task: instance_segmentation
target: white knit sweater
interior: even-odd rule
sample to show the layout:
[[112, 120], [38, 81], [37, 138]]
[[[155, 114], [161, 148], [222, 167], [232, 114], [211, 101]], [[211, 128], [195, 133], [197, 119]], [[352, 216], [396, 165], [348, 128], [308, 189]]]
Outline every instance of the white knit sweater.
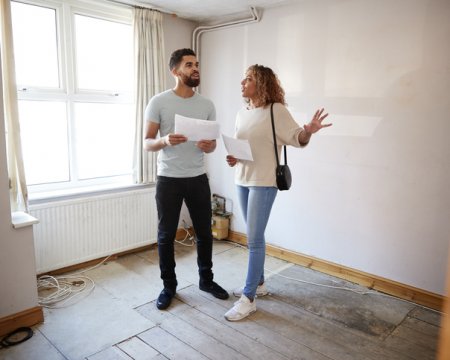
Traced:
[[[276, 162], [270, 113], [270, 104], [269, 106], [252, 109], [243, 108], [239, 111], [236, 118], [236, 128], [235, 137], [238, 139], [245, 139], [249, 141], [253, 156], [254, 161], [239, 160], [236, 165], [235, 180], [236, 184], [244, 186], [272, 186], [276, 187], [276, 181], [275, 176]], [[281, 163], [284, 162], [280, 156], [282, 145], [291, 145], [297, 147], [301, 146], [298, 140], [299, 133], [305, 130], [297, 124], [285, 106], [279, 103], [274, 103], [273, 110], [279, 157]]]

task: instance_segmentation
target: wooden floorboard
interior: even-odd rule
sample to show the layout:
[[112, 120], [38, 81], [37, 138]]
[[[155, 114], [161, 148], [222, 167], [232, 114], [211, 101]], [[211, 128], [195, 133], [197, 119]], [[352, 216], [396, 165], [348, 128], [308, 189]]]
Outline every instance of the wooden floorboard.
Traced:
[[[431, 360], [435, 357], [439, 329], [440, 315], [434, 311], [391, 297], [375, 294], [365, 295], [334, 289], [318, 288], [314, 285], [296, 282], [285, 278], [271, 277], [267, 282], [271, 295], [256, 299], [257, 312], [240, 322], [228, 322], [223, 315], [238, 298], [231, 298], [225, 301], [217, 299], [193, 286], [189, 286], [179, 290], [172, 306], [165, 312], [157, 311], [153, 302], [136, 309], [142, 314], [157, 324], [163, 329], [210, 359], [272, 359], [385, 360]], [[314, 282], [320, 281], [357, 290], [362, 287], [341, 280], [335, 281], [330, 277], [295, 265], [280, 272], [291, 277], [307, 277], [307, 281]], [[215, 352], [206, 352], [211, 345], [219, 349], [220, 356]], [[204, 341], [192, 340], [202, 336]]]
[[[237, 298], [232, 296], [226, 300], [220, 300], [205, 292], [199, 290], [195, 248], [177, 247], [179, 283], [176, 296], [168, 309], [162, 312], [155, 307], [155, 299], [161, 288], [161, 280], [154, 274], [157, 269], [157, 253], [153, 251], [137, 255], [130, 255], [90, 272], [90, 276], [96, 279], [96, 291], [80, 303], [66, 309], [49, 311], [46, 324], [35, 327], [35, 337], [18, 346], [0, 350], [0, 359], [55, 360], [162, 360], [166, 359], [181, 360], [191, 359], [232, 360], [236, 359], [275, 360], [435, 360], [441, 320], [440, 313], [412, 303], [371, 291], [361, 286], [303, 267], [268, 257], [265, 265], [274, 271], [266, 274], [266, 285], [271, 294], [256, 299], [257, 311], [242, 321], [230, 322], [224, 318], [224, 313], [232, 307]], [[243, 283], [247, 265], [247, 251], [229, 244], [218, 243], [215, 258], [215, 279], [229, 291]], [[114, 324], [104, 326], [102, 336], [108, 338], [108, 331], [114, 342], [99, 341], [100, 345], [85, 358], [80, 359], [78, 348], [97, 339], [93, 330], [100, 324]], [[115, 338], [116, 331], [140, 321], [144, 326], [134, 327], [122, 337]], [[346, 290], [317, 286], [319, 284], [342, 287], [356, 291], [369, 292], [365, 295]], [[104, 316], [105, 310], [99, 311], [98, 304], [109, 309], [105, 314], [121, 324], [109, 323]], [[58, 331], [65, 331], [67, 338], [62, 347]], [[75, 319], [80, 326], [67, 328], [68, 319]], [[85, 338], [87, 333], [78, 331], [82, 323], [89, 330], [90, 338]], [[118, 316], [120, 310], [128, 316]]]
[[160, 353], [159, 353], [139, 338], [136, 336], [126, 340], [116, 345], [121, 351], [129, 356], [129, 358], [134, 359], [144, 358], [147, 359], [160, 359]]
[[202, 360], [208, 358], [175, 336], [159, 327], [154, 327], [138, 335], [139, 338], [166, 357], [170, 359]]
[[386, 339], [386, 343], [393, 347], [394, 347], [406, 355], [418, 360], [434, 359], [437, 350], [438, 332], [438, 328], [435, 326], [415, 319], [407, 318], [401, 325], [397, 327], [390, 337]]
[[[435, 346], [436, 340], [434, 325], [409, 317], [387, 338], [371, 336], [313, 314], [304, 309], [282, 301], [278, 297], [271, 295], [257, 300], [258, 311], [243, 322], [229, 322], [222, 316], [237, 298], [225, 301], [216, 299], [209, 294], [202, 292], [195, 286], [190, 286], [179, 291], [171, 307], [166, 311], [158, 311], [153, 302], [137, 308], [138, 312], [152, 321], [160, 328], [178, 340], [210, 359], [295, 359], [370, 360], [387, 359], [391, 360], [432, 359], [436, 351]], [[172, 355], [157, 348], [164, 355], [172, 359]]]
[[233, 298], [226, 302], [214, 298], [207, 294], [204, 298], [203, 294], [193, 287], [189, 287], [180, 291], [180, 297], [182, 301], [194, 307], [234, 330], [237, 337], [249, 337], [258, 343], [268, 347], [274, 351], [290, 359], [301, 359], [310, 360], [320, 359], [324, 360], [329, 358], [301, 344], [286, 338], [273, 331], [273, 329], [268, 329], [260, 325], [252, 320], [252, 316], [249, 317], [247, 321], [233, 322], [229, 322], [224, 318], [224, 314], [233, 303]]
[[416, 307], [416, 308], [412, 310], [409, 314], [409, 316], [423, 321], [430, 324], [437, 326], [435, 327], [440, 327], [441, 323], [441, 314], [440, 312], [421, 307]]
[[[245, 359], [247, 358], [221, 340], [209, 335], [196, 327], [197, 319], [196, 317], [181, 318], [169, 311], [158, 311], [155, 306], [151, 306], [150, 311], [144, 312], [140, 312], [157, 323], [159, 327], [194, 349], [205, 356], [210, 359], [217, 359], [230, 360]], [[213, 323], [211, 319], [209, 323]]]
[[262, 343], [257, 341], [250, 337], [238, 333], [232, 328], [220, 321], [208, 315], [193, 307], [178, 301], [180, 308], [177, 304], [177, 310], [181, 308], [181, 304], [185, 305], [182, 311], [175, 311], [174, 313], [180, 318], [187, 322], [191, 323], [198, 329], [210, 336], [220, 341], [249, 359], [255, 358], [263, 360], [282, 359], [286, 359], [286, 357], [276, 352]]
[[271, 296], [257, 301], [258, 310], [254, 317], [255, 321], [281, 334], [286, 337], [293, 339], [321, 352], [333, 359], [351, 360], [356, 358], [361, 359], [379, 359], [381, 358], [402, 360], [404, 357], [386, 348], [378, 341], [365, 335], [308, 312], [303, 309], [283, 302], [275, 297]]

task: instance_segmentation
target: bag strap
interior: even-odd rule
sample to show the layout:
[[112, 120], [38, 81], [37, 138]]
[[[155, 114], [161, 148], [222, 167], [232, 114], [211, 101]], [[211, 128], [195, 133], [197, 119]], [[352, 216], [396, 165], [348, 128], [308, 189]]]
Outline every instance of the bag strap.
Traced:
[[[271, 118], [272, 128], [274, 143], [274, 147], [277, 164], [277, 167], [279, 164], [279, 160], [277, 148], [277, 144], [275, 131], [275, 127], [273, 113], [273, 106], [274, 104], [272, 102], [270, 110]], [[283, 146], [284, 152], [284, 163], [287, 164], [287, 153], [286, 146]]]

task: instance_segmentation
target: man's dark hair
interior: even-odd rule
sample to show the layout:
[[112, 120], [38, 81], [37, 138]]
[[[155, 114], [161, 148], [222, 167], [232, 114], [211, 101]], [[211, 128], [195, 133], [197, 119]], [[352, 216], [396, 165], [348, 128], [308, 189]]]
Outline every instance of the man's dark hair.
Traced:
[[170, 70], [172, 70], [178, 66], [182, 61], [183, 56], [196, 56], [195, 52], [191, 49], [187, 48], [182, 48], [184, 49], [179, 49], [173, 52], [170, 57], [169, 66]]

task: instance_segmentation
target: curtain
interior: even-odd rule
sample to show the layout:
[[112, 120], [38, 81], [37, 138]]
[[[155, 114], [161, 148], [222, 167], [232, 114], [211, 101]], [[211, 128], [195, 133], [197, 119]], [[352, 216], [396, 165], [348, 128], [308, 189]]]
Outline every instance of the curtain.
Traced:
[[162, 14], [158, 11], [140, 8], [134, 8], [134, 20], [133, 24], [134, 38], [134, 47], [136, 66], [136, 124], [133, 174], [134, 182], [140, 184], [147, 184], [155, 181], [156, 157], [156, 153], [152, 152], [147, 152], [143, 148], [145, 134], [144, 111], [151, 97], [165, 89], [165, 70], [163, 33], [162, 22]]
[[10, 182], [11, 211], [28, 211], [28, 193], [26, 184], [21, 145], [16, 84], [12, 34], [12, 28], [10, 0], [0, 0], [0, 18], [1, 68], [3, 98], [4, 114], [6, 130], [7, 158], [8, 171]]

